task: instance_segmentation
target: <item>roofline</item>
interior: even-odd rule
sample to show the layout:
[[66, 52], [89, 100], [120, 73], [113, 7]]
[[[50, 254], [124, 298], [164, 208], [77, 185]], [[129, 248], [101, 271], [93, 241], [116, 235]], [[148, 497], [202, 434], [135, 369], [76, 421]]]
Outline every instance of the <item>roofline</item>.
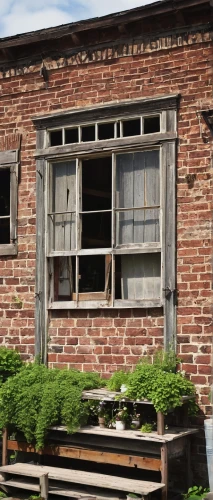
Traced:
[[148, 17], [176, 11], [196, 6], [200, 6], [204, 4], [208, 4], [212, 5], [212, 0], [172, 0], [161, 0], [148, 5], [100, 17], [98, 17], [54, 27], [16, 35], [11, 37], [0, 38], [0, 49], [11, 48], [14, 46], [26, 45], [46, 40], [57, 39], [76, 33], [84, 31], [88, 31], [94, 29], [110, 27], [118, 25], [121, 25], [139, 20]]

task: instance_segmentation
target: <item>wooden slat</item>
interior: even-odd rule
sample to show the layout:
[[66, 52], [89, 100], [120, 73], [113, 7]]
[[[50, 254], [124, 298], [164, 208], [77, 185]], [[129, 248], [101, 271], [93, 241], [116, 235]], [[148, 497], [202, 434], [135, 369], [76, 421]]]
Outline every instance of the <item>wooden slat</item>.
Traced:
[[40, 486], [35, 484], [17, 480], [11, 480], [13, 479], [5, 481], [0, 481], [0, 485], [7, 487], [7, 488], [10, 487], [18, 489], [23, 489], [31, 491], [40, 492]]
[[10, 167], [10, 239], [12, 243], [15, 243], [17, 236], [17, 215], [18, 193], [18, 166], [17, 164]]
[[[106, 498], [103, 499], [103, 497], [97, 496], [93, 496], [86, 493], [83, 494], [83, 493], [76, 491], [73, 490], [73, 488], [69, 489], [64, 489], [59, 487], [57, 488], [50, 486], [49, 489], [49, 493], [52, 495], [63, 496], [71, 498], [74, 498], [86, 500], [106, 500]], [[117, 499], [113, 499], [115, 500], [119, 500], [118, 497]]]
[[51, 216], [54, 218], [55, 240], [54, 250], [72, 250], [76, 248], [76, 215], [70, 213], [66, 214], [66, 212], [71, 212], [76, 210], [76, 163], [75, 160], [72, 161], [55, 163], [52, 167], [53, 169], [53, 211], [63, 213], [60, 215]]
[[[105, 292], [86, 292], [84, 293], [79, 293], [78, 295], [78, 300], [79, 302], [84, 301], [101, 300], [106, 300], [107, 298], [107, 293]], [[77, 299], [77, 297], [76, 293], [73, 293], [72, 298], [74, 301]]]
[[0, 470], [8, 473], [31, 477], [39, 477], [43, 474], [48, 473], [49, 479], [51, 479], [86, 485], [128, 492], [137, 493], [142, 495], [146, 495], [164, 487], [164, 484], [130, 479], [119, 477], [76, 470], [55, 468], [55, 467], [40, 466], [28, 464], [18, 464], [2, 467]]
[[18, 162], [17, 161], [18, 150], [9, 150], [5, 151], [0, 151], [0, 164], [3, 165], [14, 163]]
[[[66, 446], [50, 445], [52, 446], [47, 446], [42, 450], [42, 454], [47, 455], [58, 456], [89, 461], [93, 461], [99, 463], [105, 463], [112, 464], [129, 467], [136, 467], [142, 469], [160, 471], [160, 465], [161, 463], [159, 459], [124, 454], [118, 453], [110, 453], [106, 451], [99, 451], [79, 448], [75, 448]], [[35, 447], [26, 443], [14, 441], [8, 443], [8, 449], [13, 449], [11, 450], [18, 451], [36, 453]]]
[[0, 247], [0, 255], [4, 256], [9, 255], [16, 255], [17, 253], [17, 243], [13, 243], [15, 244], [1, 244]]

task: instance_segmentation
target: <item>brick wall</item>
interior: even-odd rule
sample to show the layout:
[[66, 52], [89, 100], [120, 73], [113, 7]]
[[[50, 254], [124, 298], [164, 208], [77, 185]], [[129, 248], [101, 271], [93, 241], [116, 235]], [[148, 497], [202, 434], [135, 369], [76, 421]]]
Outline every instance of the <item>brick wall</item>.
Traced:
[[[178, 118], [177, 207], [177, 257], [178, 303], [177, 315], [178, 331], [178, 350], [183, 361], [182, 367], [197, 386], [202, 411], [209, 414], [208, 389], [211, 378], [212, 317], [211, 304], [211, 262], [212, 242], [211, 238], [212, 170], [211, 165], [212, 143], [199, 111], [212, 106], [212, 63], [213, 59], [212, 42], [206, 37], [206, 41], [194, 44], [192, 37], [189, 45], [161, 50], [152, 50], [133, 56], [122, 56], [107, 60], [51, 69], [49, 77], [49, 85], [47, 90], [39, 73], [39, 66], [23, 69], [22, 74], [14, 76], [0, 75], [0, 137], [17, 132], [22, 134], [21, 159], [21, 169], [18, 200], [18, 256], [14, 258], [0, 258], [0, 343], [19, 348], [25, 359], [31, 359], [34, 351], [35, 237], [35, 163], [33, 156], [35, 149], [35, 131], [32, 125], [31, 116], [124, 99], [130, 99], [175, 93], [182, 94]], [[152, 353], [155, 348], [163, 343], [163, 318], [162, 309], [156, 310], [74, 311], [51, 314], [49, 331], [48, 358], [50, 366], [69, 367], [74, 366], [82, 370], [94, 370], [106, 374], [124, 366], [132, 367], [143, 354]], [[198, 464], [206, 463], [202, 439], [196, 442], [194, 452], [199, 454]], [[187, 174], [196, 174], [192, 182], [186, 179]], [[203, 470], [199, 464], [199, 471]]]

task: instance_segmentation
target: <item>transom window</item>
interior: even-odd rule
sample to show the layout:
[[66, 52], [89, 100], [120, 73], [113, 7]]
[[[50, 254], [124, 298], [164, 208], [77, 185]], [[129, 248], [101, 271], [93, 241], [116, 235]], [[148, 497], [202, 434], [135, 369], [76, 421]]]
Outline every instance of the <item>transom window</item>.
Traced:
[[113, 121], [101, 122], [63, 128], [49, 130], [48, 137], [49, 146], [56, 146], [60, 145], [99, 141], [113, 139], [157, 133], [161, 131], [161, 117], [158, 113], [158, 115], [130, 117], [132, 118]]

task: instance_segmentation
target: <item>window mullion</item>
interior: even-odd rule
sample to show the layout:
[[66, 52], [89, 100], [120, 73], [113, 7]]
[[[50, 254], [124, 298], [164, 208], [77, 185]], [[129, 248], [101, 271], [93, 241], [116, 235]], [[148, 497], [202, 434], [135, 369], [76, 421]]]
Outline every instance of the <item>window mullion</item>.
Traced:
[[[116, 248], [115, 247], [115, 241], [116, 237], [115, 230], [115, 217], [116, 191], [116, 156], [113, 152], [112, 157], [112, 249]], [[114, 306], [115, 294], [115, 255], [112, 255], [112, 264], [111, 281], [112, 279], [111, 288], [112, 302], [112, 306]]]

